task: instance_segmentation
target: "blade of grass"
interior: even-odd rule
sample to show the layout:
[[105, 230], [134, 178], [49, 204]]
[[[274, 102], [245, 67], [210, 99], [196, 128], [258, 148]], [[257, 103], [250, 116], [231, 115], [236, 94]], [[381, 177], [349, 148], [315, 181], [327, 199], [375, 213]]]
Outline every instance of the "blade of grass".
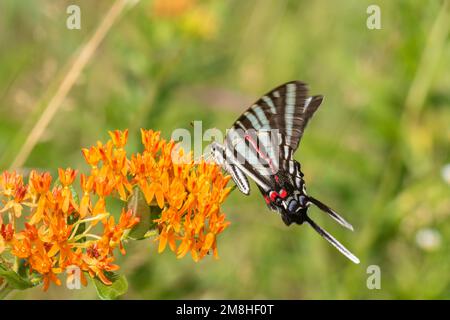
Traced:
[[0, 289], [0, 300], [2, 300], [6, 299], [9, 294], [13, 291], [13, 287], [12, 289], [7, 283]]
[[21, 168], [34, 148], [47, 127], [59, 109], [62, 103], [85, 67], [115, 22], [128, 4], [135, 4], [137, 0], [117, 0], [111, 7], [104, 17], [95, 31], [85, 44], [81, 46], [79, 53], [75, 56], [71, 66], [58, 87], [55, 93], [46, 106], [41, 115], [27, 136], [19, 151], [9, 167], [12, 168]]
[[444, 0], [442, 4], [440, 11], [430, 32], [424, 49], [413, 80], [409, 89], [405, 103], [404, 125], [408, 125], [408, 121], [413, 121], [418, 118], [425, 105], [425, 101], [429, 91], [433, 78], [438, 66], [442, 53], [447, 42], [446, 41], [449, 32], [450, 22], [450, 5], [448, 0]]

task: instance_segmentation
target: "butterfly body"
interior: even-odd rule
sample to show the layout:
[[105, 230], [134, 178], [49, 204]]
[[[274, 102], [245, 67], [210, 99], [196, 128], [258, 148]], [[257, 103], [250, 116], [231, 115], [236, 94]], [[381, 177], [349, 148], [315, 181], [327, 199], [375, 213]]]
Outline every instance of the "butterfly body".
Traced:
[[247, 177], [255, 182], [264, 198], [267, 205], [271, 210], [279, 212], [283, 221], [286, 225], [307, 223], [317, 232], [351, 260], [359, 264], [359, 259], [346, 249], [334, 238], [314, 222], [308, 215], [308, 209], [312, 204], [328, 214], [341, 225], [353, 231], [352, 226], [330, 208], [318, 200], [308, 195], [306, 191], [306, 186], [300, 163], [294, 159], [294, 154], [297, 149], [307, 123], [323, 101], [323, 96], [309, 96], [306, 84], [299, 81], [291, 81], [275, 88], [263, 96], [238, 118], [233, 125], [227, 132], [224, 143], [212, 142], [211, 147], [211, 153], [216, 162], [224, 168], [231, 176], [240, 191], [246, 195], [250, 194], [250, 187]]

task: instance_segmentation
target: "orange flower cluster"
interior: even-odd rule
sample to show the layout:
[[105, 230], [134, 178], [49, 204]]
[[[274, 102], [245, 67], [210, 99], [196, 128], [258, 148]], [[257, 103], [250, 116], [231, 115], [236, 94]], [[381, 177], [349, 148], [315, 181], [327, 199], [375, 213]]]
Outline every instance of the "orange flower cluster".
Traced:
[[[130, 212], [123, 211], [117, 224], [106, 210], [96, 216], [89, 200], [83, 214], [81, 210], [82, 206], [78, 201], [76, 193], [73, 187], [77, 172], [69, 168], [65, 170], [59, 168], [59, 181], [52, 186], [52, 176], [47, 172], [39, 174], [35, 170], [30, 173], [28, 183], [25, 183], [22, 176], [14, 172], [4, 172], [0, 177], [0, 193], [2, 197], [3, 207], [0, 211], [0, 253], [8, 249], [13, 256], [25, 260], [25, 264], [29, 269], [31, 275], [34, 271], [40, 276], [46, 291], [51, 281], [60, 286], [61, 282], [57, 275], [70, 267], [77, 266], [83, 271], [88, 272], [91, 277], [97, 277], [107, 284], [112, 283], [103, 272], [115, 270], [119, 267], [113, 264], [114, 258], [113, 252], [116, 247], [120, 247], [123, 252], [122, 237], [127, 229], [132, 228], [139, 220]], [[88, 233], [100, 220], [103, 225], [103, 232], [99, 235]], [[25, 208], [29, 213], [25, 221], [23, 230], [19, 231], [18, 222]], [[86, 280], [82, 274], [82, 284], [86, 284]]]
[[192, 0], [152, 0], [150, 9], [152, 18], [157, 19], [170, 20], [173, 27], [181, 31], [188, 36], [205, 40], [210, 40], [216, 35], [218, 27], [217, 16], [214, 11], [214, 6], [204, 1]]
[[224, 230], [229, 224], [225, 219], [225, 214], [220, 211], [220, 207], [232, 188], [226, 186], [230, 178], [223, 175], [221, 169], [215, 164], [202, 162], [198, 164], [194, 163], [190, 154], [185, 155], [183, 150], [176, 147], [173, 141], [168, 142], [160, 137], [160, 132], [149, 130], [141, 130], [141, 136], [144, 152], [132, 154], [128, 160], [124, 147], [127, 141], [128, 131], [121, 132], [117, 130], [110, 133], [111, 139], [104, 145], [98, 142], [96, 147], [82, 150], [86, 161], [92, 168], [90, 177], [82, 177], [82, 186], [85, 193], [81, 203], [88, 203], [90, 190], [94, 189], [100, 198], [93, 210], [94, 216], [104, 211], [104, 198], [116, 190], [122, 200], [127, 200], [130, 196], [134, 187], [138, 186], [144, 195], [148, 205], [157, 205], [162, 211], [160, 217], [156, 221], [160, 230], [158, 251], [163, 252], [168, 242], [170, 248], [180, 258], [190, 252], [193, 259], [197, 261], [211, 251], [218, 257], [217, 253], [216, 236]]
[[180, 258], [190, 252], [194, 261], [198, 261], [211, 251], [218, 257], [217, 251], [216, 238], [229, 224], [225, 219], [225, 214], [220, 210], [220, 206], [224, 201], [232, 188], [226, 186], [231, 177], [223, 175], [221, 169], [216, 165], [202, 161], [198, 164], [194, 163], [190, 154], [185, 155], [181, 148], [176, 149], [173, 141], [167, 142], [160, 138], [160, 132], [142, 130], [142, 139], [145, 149], [142, 154], [138, 153], [131, 158], [130, 169], [133, 184], [137, 183], [144, 194], [148, 205], [155, 199], [158, 206], [163, 209], [160, 218], [156, 220], [160, 230], [158, 251], [163, 252], [168, 242], [171, 250]]
[[163, 17], [174, 17], [179, 16], [183, 14], [194, 7], [196, 0], [174, 0], [170, 1], [164, 0], [155, 0], [152, 4], [152, 10], [156, 16]]
[[[114, 251], [117, 247], [125, 255], [122, 242], [130, 230], [138, 224], [139, 213], [123, 210], [117, 223], [107, 209], [106, 201], [109, 196], [117, 196], [126, 203], [137, 187], [141, 190], [149, 206], [158, 206], [162, 212], [156, 220], [159, 232], [159, 252], [164, 251], [166, 244], [180, 258], [190, 252], [196, 262], [211, 251], [217, 257], [216, 237], [229, 225], [220, 207], [232, 188], [226, 187], [229, 177], [224, 176], [217, 165], [203, 162], [195, 164], [189, 155], [184, 155], [183, 150], [176, 147], [173, 141], [168, 142], [160, 138], [160, 132], [140, 130], [145, 151], [128, 156], [124, 148], [127, 142], [128, 130], [109, 132], [111, 139], [104, 144], [100, 142], [95, 146], [82, 150], [82, 154], [91, 168], [90, 174], [80, 174], [81, 195], [80, 200], [74, 186], [78, 171], [58, 169], [59, 180], [52, 184], [52, 176], [47, 172], [43, 173], [31, 172], [27, 184], [22, 176], [14, 172], [4, 172], [0, 177], [0, 198], [2, 202], [0, 209], [0, 254], [6, 251], [19, 259], [23, 259], [31, 274], [36, 274], [44, 283], [45, 291], [51, 282], [61, 285], [58, 274], [73, 266], [77, 266], [91, 277], [97, 277], [105, 284], [112, 284], [105, 273], [119, 269], [114, 263]], [[18, 226], [25, 209], [28, 213], [20, 231]], [[100, 224], [102, 231], [95, 233], [91, 231]], [[82, 284], [87, 281], [82, 274]]]

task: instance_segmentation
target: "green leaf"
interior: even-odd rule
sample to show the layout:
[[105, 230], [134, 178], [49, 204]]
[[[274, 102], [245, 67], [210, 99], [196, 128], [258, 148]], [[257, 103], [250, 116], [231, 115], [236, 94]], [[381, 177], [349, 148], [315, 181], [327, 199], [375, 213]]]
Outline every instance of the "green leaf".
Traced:
[[1, 265], [0, 266], [0, 277], [3, 277], [8, 283], [12, 288], [22, 290], [33, 287], [33, 285], [31, 281], [20, 276], [19, 274], [12, 270], [10, 270], [5, 267]]
[[107, 273], [107, 278], [112, 281], [112, 285], [105, 285], [101, 280], [97, 278], [93, 278], [92, 280], [95, 286], [98, 296], [103, 300], [113, 300], [126, 293], [128, 289], [128, 283], [125, 276], [116, 274], [109, 272], [111, 273]]
[[[72, 197], [75, 203], [79, 204], [79, 198], [78, 194], [72, 185], [71, 186], [70, 184], [69, 189], [71, 191]], [[72, 224], [76, 223], [79, 219], [79, 215], [71, 214], [68, 218], [68, 224], [72, 225]], [[76, 236], [83, 233], [86, 229], [86, 223], [83, 222], [78, 226], [77, 231], [74, 236]], [[85, 242], [86, 238], [82, 237], [77, 241], [78, 243]], [[56, 182], [59, 182], [59, 178], [58, 181]]]
[[[80, 222], [76, 230], [75, 236], [82, 234], [86, 229], [86, 223], [84, 222]], [[71, 214], [73, 215], [68, 216], [67, 221], [68, 224], [71, 225], [75, 224], [79, 219], [79, 216], [77, 215]], [[76, 241], [79, 243], [83, 242], [87, 239], [84, 237], [83, 237]]]
[[28, 270], [27, 266], [26, 265], [26, 261], [28, 260], [23, 259], [19, 259], [18, 268], [17, 272], [19, 276], [23, 278], [27, 278]]
[[79, 204], [79, 198], [78, 194], [72, 185], [70, 185], [69, 188], [70, 192], [71, 190], [72, 197], [75, 203]]
[[137, 240], [144, 239], [147, 232], [152, 229], [156, 229], [156, 223], [153, 222], [159, 215], [161, 213], [161, 209], [156, 206], [149, 206], [146, 201], [144, 195], [138, 186], [133, 189], [133, 193], [128, 202], [128, 209], [132, 211], [135, 216], [139, 217], [140, 220], [139, 223], [132, 228], [128, 235], [129, 239]]

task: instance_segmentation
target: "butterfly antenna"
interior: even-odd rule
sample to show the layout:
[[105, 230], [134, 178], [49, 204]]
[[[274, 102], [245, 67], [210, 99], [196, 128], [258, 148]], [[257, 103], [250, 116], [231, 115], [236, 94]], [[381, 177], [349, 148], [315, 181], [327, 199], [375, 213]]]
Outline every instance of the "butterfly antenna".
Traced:
[[314, 198], [309, 196], [309, 201], [323, 211], [327, 213], [336, 221], [341, 225], [346, 228], [352, 231], [354, 230], [352, 225], [337, 213], [326, 205], [324, 204], [320, 201]]
[[211, 153], [207, 153], [209, 154], [204, 155], [204, 160], [207, 162], [211, 160], [214, 161], [214, 157], [213, 156]]
[[356, 264], [360, 264], [360, 260], [353, 254], [347, 249], [337, 240], [331, 235], [326, 231], [319, 226], [311, 219], [307, 216], [304, 217], [305, 221], [318, 233], [332, 245], [336, 248], [344, 255], [349, 259]]
[[209, 162], [211, 160], [215, 162], [214, 159], [213, 155], [211, 153], [207, 153], [205, 154], [201, 154], [196, 160], [195, 158], [195, 163], [197, 163], [201, 161], [202, 159], [206, 162]]

